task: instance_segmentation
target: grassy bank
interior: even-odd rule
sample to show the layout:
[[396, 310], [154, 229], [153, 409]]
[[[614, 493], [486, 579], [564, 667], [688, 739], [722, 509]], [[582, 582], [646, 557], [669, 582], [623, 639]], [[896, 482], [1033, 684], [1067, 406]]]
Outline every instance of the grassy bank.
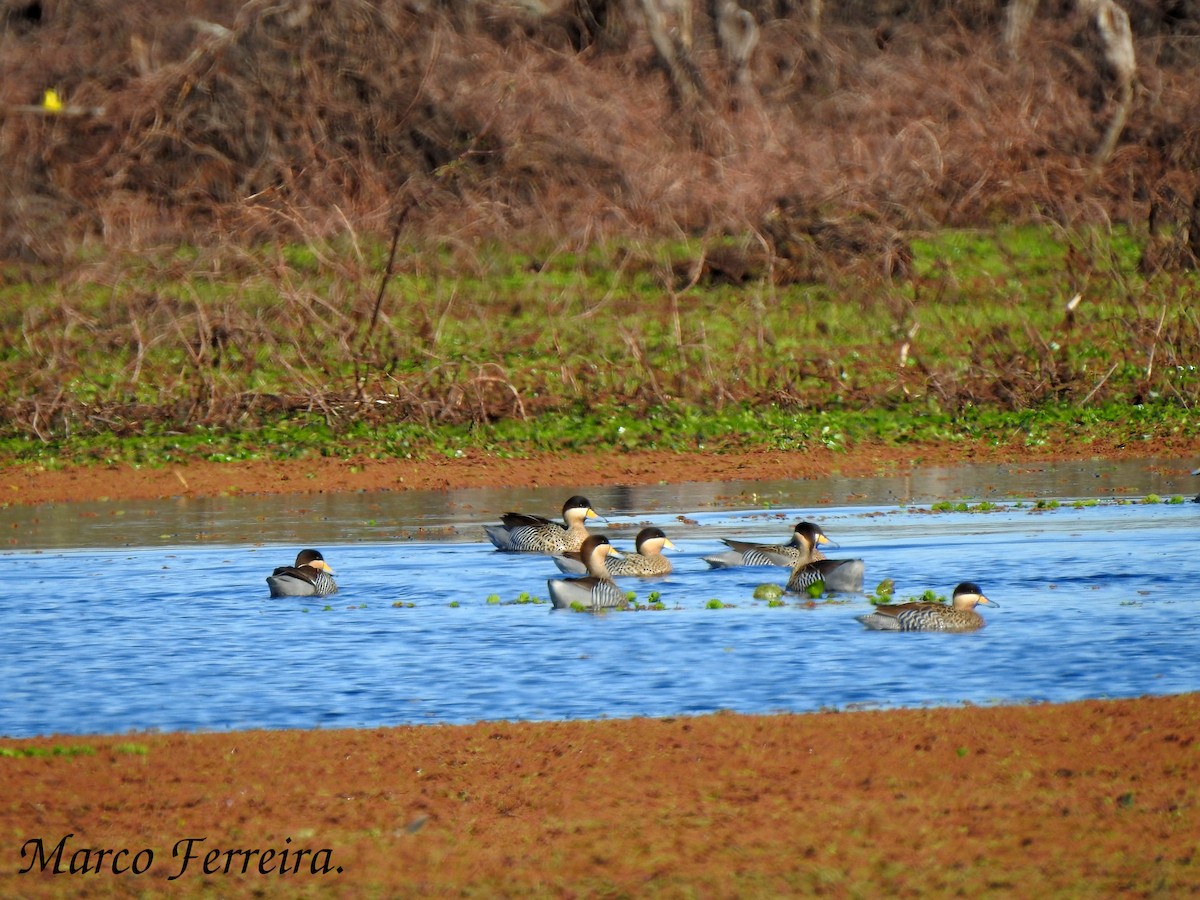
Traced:
[[1191, 412], [1200, 396], [1200, 319], [1186, 299], [1196, 286], [1194, 273], [1141, 273], [1141, 245], [1130, 233], [1062, 233], [1045, 227], [985, 232], [944, 232], [912, 243], [912, 261], [903, 277], [868, 277], [852, 266], [812, 279], [780, 279], [779, 260], [755, 247], [752, 240], [514, 251], [502, 248], [401, 247], [389, 269], [387, 249], [324, 245], [265, 250], [180, 251], [158, 259], [112, 258], [78, 263], [67, 277], [11, 281], [0, 290], [4, 331], [17, 336], [0, 359], [1, 452], [10, 459], [164, 462], [185, 459], [287, 458], [306, 454], [420, 456], [474, 449], [508, 455], [558, 449], [838, 448], [848, 442], [976, 439], [1037, 442], [1050, 434], [1126, 440], [1196, 433]]

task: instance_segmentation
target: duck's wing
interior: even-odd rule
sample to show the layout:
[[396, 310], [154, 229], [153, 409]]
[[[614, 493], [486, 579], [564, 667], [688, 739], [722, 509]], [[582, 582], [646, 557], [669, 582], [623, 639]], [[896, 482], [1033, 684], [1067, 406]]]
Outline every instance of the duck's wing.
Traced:
[[723, 568], [741, 566], [760, 566], [764, 565], [790, 567], [795, 564], [799, 554], [796, 548], [784, 545], [771, 545], [754, 543], [731, 539], [723, 539], [723, 543], [730, 547], [728, 551], [704, 557], [705, 561], [713, 568]]
[[862, 559], [831, 560], [821, 559], [793, 569], [787, 585], [787, 590], [793, 592], [802, 592], [818, 581], [823, 582], [827, 591], [842, 592], [862, 592], [865, 565]]
[[905, 610], [921, 604], [908, 603], [904, 604], [883, 604], [875, 606], [871, 613], [856, 617], [866, 628], [873, 630], [891, 630], [898, 631], [902, 630], [902, 622], [899, 616]]
[[982, 621], [981, 617], [973, 614], [969, 617], [962, 616], [960, 612], [940, 603], [920, 602], [910, 602], [901, 604], [880, 605], [870, 614], [858, 617], [859, 621], [869, 628], [877, 630], [921, 631], [969, 630], [980, 627], [974, 620]]
[[581, 557], [579, 551], [569, 551], [561, 554], [553, 554], [552, 558], [560, 571], [566, 574], [573, 575], [581, 575], [586, 574], [586, 566]]
[[290, 566], [282, 566], [275, 569], [272, 574], [266, 578], [272, 597], [291, 596], [323, 596], [336, 593], [338, 589], [333, 577], [326, 572], [307, 566], [300, 567]]
[[528, 514], [512, 512], [507, 512], [500, 517], [504, 527], [509, 529], [550, 526], [565, 530], [565, 526], [544, 517]]
[[585, 576], [580, 578], [562, 579], [550, 579], [547, 583], [554, 609], [570, 609], [575, 608], [585, 610], [622, 609], [629, 604], [624, 592], [612, 582], [595, 576]]

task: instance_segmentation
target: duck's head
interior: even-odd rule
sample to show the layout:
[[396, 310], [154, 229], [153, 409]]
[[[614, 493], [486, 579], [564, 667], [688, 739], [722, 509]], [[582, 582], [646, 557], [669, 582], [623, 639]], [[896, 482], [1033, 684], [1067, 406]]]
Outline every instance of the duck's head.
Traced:
[[607, 521], [601, 516], [595, 512], [589, 500], [582, 496], [576, 495], [571, 497], [564, 503], [562, 512], [564, 521], [568, 523], [575, 521], [582, 521], [592, 518], [599, 518], [603, 521]]
[[984, 595], [978, 585], [973, 582], [962, 582], [954, 589], [952, 602], [955, 609], [972, 609], [978, 604], [984, 604], [998, 607], [997, 603]]
[[592, 535], [583, 541], [580, 551], [580, 556], [587, 567], [589, 572], [593, 574], [605, 572], [604, 560], [606, 556], [622, 557], [622, 553], [612, 546], [608, 539], [602, 535]]
[[306, 549], [301, 551], [297, 556], [295, 566], [299, 568], [306, 566], [326, 572], [330, 574], [335, 574], [329, 564], [325, 562], [321, 553], [314, 549]]
[[663, 548], [677, 549], [661, 529], [656, 527], [646, 527], [639, 532], [636, 538], [636, 549], [639, 554], [646, 555], [661, 552]]
[[799, 522], [794, 529], [792, 543], [799, 548], [810, 552], [820, 546], [836, 546], [824, 533], [818, 525], [810, 522]]

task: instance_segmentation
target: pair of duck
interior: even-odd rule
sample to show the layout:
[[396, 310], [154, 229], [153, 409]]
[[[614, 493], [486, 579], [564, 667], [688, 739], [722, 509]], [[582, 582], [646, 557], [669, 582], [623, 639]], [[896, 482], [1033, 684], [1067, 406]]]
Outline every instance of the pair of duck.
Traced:
[[[730, 540], [724, 541], [732, 550], [705, 559], [714, 567], [745, 565], [791, 565], [791, 573], [787, 586], [788, 591], [799, 592], [820, 580], [831, 590], [861, 592], [864, 569], [863, 560], [832, 560], [825, 558], [819, 547], [831, 543], [821, 529], [813, 523], [801, 522], [795, 526], [791, 542], [785, 545], [762, 545]], [[980, 604], [998, 605], [984, 595], [976, 583], [964, 582], [956, 586], [950, 606], [934, 602], [915, 602], [877, 605], [872, 613], [856, 617], [867, 629], [891, 631], [931, 631], [962, 632], [978, 630], [986, 623], [974, 608]]]
[[[603, 536], [587, 534], [586, 519], [598, 517], [585, 497], [573, 496], [563, 505], [564, 526], [539, 516], [509, 513], [502, 517], [503, 526], [485, 526], [492, 543], [502, 550], [527, 550], [553, 553], [561, 571], [586, 571], [584, 578], [548, 580], [548, 585], [555, 608], [573, 607], [587, 609], [623, 608], [628, 604], [624, 592], [613, 582], [613, 575], [669, 574], [670, 562], [660, 555], [663, 547], [675, 547], [658, 528], [644, 529], [638, 536], [636, 553], [628, 557], [616, 550]], [[714, 569], [758, 564], [790, 567], [787, 591], [800, 592], [820, 580], [831, 590], [861, 592], [865, 565], [861, 559], [828, 560], [818, 547], [833, 544], [820, 528], [811, 522], [797, 523], [790, 542], [779, 546], [725, 539], [728, 551], [704, 558]], [[996, 605], [971, 581], [957, 585], [950, 605], [922, 602], [877, 605], [872, 613], [856, 618], [870, 630], [971, 632], [985, 626], [975, 607], [980, 604]]]

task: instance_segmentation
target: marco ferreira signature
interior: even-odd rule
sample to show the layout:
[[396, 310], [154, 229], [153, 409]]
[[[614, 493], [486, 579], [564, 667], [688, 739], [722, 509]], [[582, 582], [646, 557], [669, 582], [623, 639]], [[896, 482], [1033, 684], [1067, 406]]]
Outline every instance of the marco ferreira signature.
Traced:
[[[340, 874], [343, 868], [332, 863], [332, 850], [291, 847], [292, 837], [287, 837], [282, 848], [242, 849], [205, 848], [206, 838], [189, 837], [180, 839], [171, 847], [172, 871], [167, 880], [176, 880], [189, 872], [216, 875], [242, 874], [313, 875]], [[21, 860], [29, 859], [18, 874], [34, 871], [74, 875], [93, 874], [144, 875], [155, 862], [155, 850], [148, 847], [137, 849], [121, 848], [69, 847], [67, 842], [75, 836], [70, 832], [48, 849], [46, 841], [39, 837], [26, 840], [21, 849]]]

